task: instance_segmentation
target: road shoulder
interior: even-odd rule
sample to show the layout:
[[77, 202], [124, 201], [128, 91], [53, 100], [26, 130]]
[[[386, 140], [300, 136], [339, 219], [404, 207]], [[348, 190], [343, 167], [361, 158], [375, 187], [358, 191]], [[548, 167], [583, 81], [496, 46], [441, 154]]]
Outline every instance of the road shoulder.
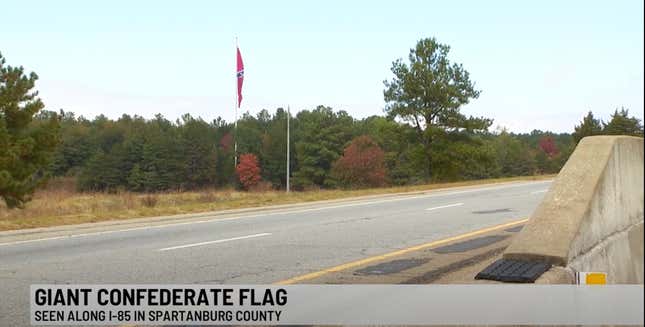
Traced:
[[475, 280], [474, 276], [492, 262], [499, 258], [512, 239], [521, 229], [528, 219], [518, 219], [512, 221], [444, 239], [423, 244], [385, 254], [372, 257], [276, 282], [276, 284], [428, 284], [460, 284], [489, 283], [489, 281]]

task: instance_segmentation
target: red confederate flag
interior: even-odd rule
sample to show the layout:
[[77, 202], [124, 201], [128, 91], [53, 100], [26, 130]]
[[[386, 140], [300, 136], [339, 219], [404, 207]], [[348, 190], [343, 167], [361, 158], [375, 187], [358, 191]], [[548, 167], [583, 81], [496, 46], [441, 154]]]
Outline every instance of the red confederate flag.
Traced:
[[238, 103], [238, 108], [240, 107], [242, 99], [242, 88], [244, 77], [244, 67], [239, 47], [237, 49], [237, 81]]

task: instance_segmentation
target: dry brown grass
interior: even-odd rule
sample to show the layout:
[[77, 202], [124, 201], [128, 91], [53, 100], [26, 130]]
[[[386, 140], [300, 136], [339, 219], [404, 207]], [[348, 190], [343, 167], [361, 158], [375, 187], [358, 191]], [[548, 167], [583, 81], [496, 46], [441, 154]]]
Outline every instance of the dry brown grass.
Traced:
[[36, 193], [33, 200], [23, 209], [8, 210], [0, 200], [0, 231], [83, 223], [143, 217], [191, 213], [271, 205], [334, 199], [358, 196], [428, 190], [441, 188], [525, 180], [536, 180], [552, 178], [553, 174], [544, 176], [518, 177], [409, 186], [355, 190], [312, 190], [304, 192], [292, 192], [288, 194], [283, 191], [268, 191], [242, 192], [229, 189], [210, 189], [186, 192], [170, 192], [150, 194], [139, 194], [130, 192], [108, 193], [79, 193], [74, 190], [74, 181], [70, 179], [58, 179], [50, 182], [48, 186]]

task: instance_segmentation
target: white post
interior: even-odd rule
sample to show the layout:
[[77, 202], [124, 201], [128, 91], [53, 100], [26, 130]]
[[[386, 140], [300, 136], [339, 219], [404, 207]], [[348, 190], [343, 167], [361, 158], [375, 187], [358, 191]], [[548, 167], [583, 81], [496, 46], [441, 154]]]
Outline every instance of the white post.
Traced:
[[290, 109], [288, 105], [287, 116], [287, 142], [286, 165], [286, 192], [289, 193], [290, 191], [290, 128], [289, 124], [290, 118]]

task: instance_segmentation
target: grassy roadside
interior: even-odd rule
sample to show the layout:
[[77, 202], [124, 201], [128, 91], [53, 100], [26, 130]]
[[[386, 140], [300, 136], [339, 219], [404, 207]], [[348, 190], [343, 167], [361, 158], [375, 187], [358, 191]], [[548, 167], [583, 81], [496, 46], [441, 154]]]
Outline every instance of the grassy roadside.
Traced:
[[539, 180], [552, 178], [556, 175], [544, 175], [468, 181], [409, 186], [354, 190], [326, 190], [286, 193], [282, 191], [252, 192], [241, 192], [229, 189], [221, 190], [214, 189], [188, 192], [172, 192], [152, 194], [140, 194], [128, 192], [114, 194], [100, 193], [75, 193], [72, 183], [54, 183], [47, 188], [36, 193], [33, 200], [23, 209], [9, 210], [0, 201], [0, 231], [114, 220], [211, 211], [324, 200], [338, 199], [358, 196], [429, 190], [443, 188], [525, 180]]

